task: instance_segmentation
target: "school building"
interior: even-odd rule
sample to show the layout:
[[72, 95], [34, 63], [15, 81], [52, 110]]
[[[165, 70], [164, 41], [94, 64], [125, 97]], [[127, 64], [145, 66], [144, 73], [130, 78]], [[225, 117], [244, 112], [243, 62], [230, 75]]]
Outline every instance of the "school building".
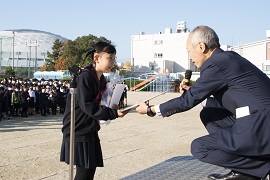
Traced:
[[[199, 71], [194, 65], [188, 58], [188, 54], [186, 50], [186, 42], [190, 31], [187, 27], [185, 21], [178, 21], [175, 32], [174, 33], [171, 28], [165, 28], [164, 33], [160, 32], [155, 34], [146, 34], [142, 32], [138, 35], [131, 35], [131, 65], [133, 72], [139, 72], [143, 73], [148, 71], [149, 72], [163, 73], [168, 71], [171, 73], [181, 72], [185, 72], [186, 69], [191, 69], [194, 73]], [[270, 71], [270, 29], [266, 33], [267, 39], [237, 46], [221, 45], [222, 50], [232, 50], [238, 53], [250, 61], [259, 68], [264, 71]]]

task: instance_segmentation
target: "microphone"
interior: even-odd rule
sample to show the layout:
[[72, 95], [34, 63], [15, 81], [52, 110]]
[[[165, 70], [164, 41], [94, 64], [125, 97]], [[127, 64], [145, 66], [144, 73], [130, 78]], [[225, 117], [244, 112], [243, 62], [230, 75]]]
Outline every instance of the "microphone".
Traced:
[[186, 69], [185, 76], [183, 83], [188, 86], [190, 86], [190, 81], [192, 73], [192, 71], [191, 70], [187, 70]]

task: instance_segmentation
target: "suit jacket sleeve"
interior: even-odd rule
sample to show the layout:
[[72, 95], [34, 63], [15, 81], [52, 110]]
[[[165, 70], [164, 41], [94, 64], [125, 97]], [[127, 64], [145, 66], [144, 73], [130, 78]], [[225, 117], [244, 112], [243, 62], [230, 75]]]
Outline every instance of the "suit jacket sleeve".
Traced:
[[201, 74], [200, 76], [191, 88], [187, 91], [181, 96], [168, 101], [164, 103], [160, 104], [160, 110], [161, 114], [163, 117], [167, 117], [173, 115], [173, 114], [186, 111], [192, 108], [200, 103], [205, 99], [216, 92], [216, 91], [220, 91], [222, 89], [226, 89], [226, 87], [228, 83], [222, 72], [220, 72], [220, 68], [216, 65], [212, 63], [208, 63], [207, 60], [201, 70]]

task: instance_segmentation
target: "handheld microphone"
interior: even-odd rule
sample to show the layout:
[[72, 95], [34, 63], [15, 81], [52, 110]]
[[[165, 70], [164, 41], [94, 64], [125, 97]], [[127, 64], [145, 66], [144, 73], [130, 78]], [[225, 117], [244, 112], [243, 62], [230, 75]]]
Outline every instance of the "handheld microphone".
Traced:
[[188, 86], [190, 86], [190, 81], [192, 73], [192, 71], [191, 70], [187, 70], [186, 69], [185, 76], [183, 83]]

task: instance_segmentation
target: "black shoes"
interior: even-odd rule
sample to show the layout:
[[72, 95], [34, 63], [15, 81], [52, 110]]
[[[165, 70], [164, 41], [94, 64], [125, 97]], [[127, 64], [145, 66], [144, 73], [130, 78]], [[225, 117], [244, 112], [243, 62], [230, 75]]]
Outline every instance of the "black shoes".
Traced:
[[208, 176], [208, 179], [211, 180], [261, 180], [261, 178], [256, 177], [249, 175], [234, 171], [232, 171], [227, 174], [223, 175], [219, 174], [212, 174]]

